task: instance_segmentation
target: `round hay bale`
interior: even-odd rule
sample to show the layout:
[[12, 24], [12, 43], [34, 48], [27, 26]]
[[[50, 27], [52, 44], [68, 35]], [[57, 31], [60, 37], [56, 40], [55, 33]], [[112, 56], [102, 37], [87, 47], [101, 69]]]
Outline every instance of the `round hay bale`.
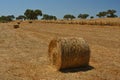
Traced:
[[86, 41], [82, 38], [74, 38], [71, 37], [67, 38], [58, 38], [51, 40], [51, 43], [50, 41], [48, 52], [49, 52], [48, 55], [50, 63], [58, 70], [68, 68], [82, 67], [90, 65], [89, 64], [90, 54], [90, 50], [88, 45]]
[[29, 21], [29, 23], [34, 23], [31, 21]]
[[19, 25], [14, 25], [14, 27], [15, 29], [19, 28]]
[[17, 22], [18, 26], [20, 23], [21, 22]]

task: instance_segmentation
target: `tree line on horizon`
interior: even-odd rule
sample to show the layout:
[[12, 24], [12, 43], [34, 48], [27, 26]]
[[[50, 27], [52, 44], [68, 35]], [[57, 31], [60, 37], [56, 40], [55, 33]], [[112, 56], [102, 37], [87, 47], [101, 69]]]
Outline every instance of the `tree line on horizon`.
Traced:
[[[38, 9], [34, 10], [30, 9], [26, 9], [26, 12], [25, 10], [24, 15], [20, 15], [16, 17], [13, 15], [4, 16], [0, 16], [0, 22], [7, 22], [15, 20], [38, 20], [38, 17], [41, 16], [42, 16], [41, 20], [57, 20], [57, 17], [52, 15], [44, 14], [43, 14], [41, 10]], [[112, 9], [108, 9], [110, 10], [100, 12], [95, 15], [99, 18], [112, 18], [119, 17], [115, 14], [117, 11]], [[94, 16], [90, 16], [89, 14], [79, 14], [76, 18], [74, 15], [70, 14], [65, 14], [63, 17], [63, 19], [68, 20], [72, 20], [77, 18], [80, 19], [87, 19], [89, 16], [91, 20], [92, 18], [93, 20]]]

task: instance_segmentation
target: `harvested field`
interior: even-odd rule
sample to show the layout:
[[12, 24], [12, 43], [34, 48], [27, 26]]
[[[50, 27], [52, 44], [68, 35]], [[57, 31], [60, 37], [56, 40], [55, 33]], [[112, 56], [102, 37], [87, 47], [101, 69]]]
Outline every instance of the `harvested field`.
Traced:
[[[98, 26], [92, 25], [88, 25], [68, 24], [60, 24], [42, 23], [38, 21], [33, 21], [31, 25], [30, 23], [26, 21], [19, 24], [20, 28], [16, 29], [13, 28], [13, 25], [17, 23], [16, 22], [6, 23], [0, 23], [0, 80], [119, 80], [120, 78], [120, 27], [118, 26], [102, 26], [96, 25]], [[62, 37], [83, 37], [88, 43], [90, 47], [91, 51], [90, 66], [92, 66], [88, 69], [74, 69], [70, 71], [55, 71], [54, 68], [49, 65], [48, 60], [48, 47], [50, 40], [57, 36]]]
[[88, 20], [84, 19], [72, 20], [49, 20], [45, 21], [47, 20], [42, 20], [41, 23], [48, 23], [61, 24], [74, 24], [87, 25], [93, 25], [106, 26], [120, 26], [120, 18], [100, 18], [102, 19], [98, 18], [100, 19], [86, 19]]

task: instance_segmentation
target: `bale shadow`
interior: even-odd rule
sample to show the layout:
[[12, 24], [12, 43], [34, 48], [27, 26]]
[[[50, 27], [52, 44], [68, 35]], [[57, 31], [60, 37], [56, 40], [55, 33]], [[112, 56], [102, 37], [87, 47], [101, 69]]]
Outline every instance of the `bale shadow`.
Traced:
[[63, 69], [59, 70], [63, 73], [72, 73], [84, 71], [84, 72], [94, 69], [94, 67], [92, 66], [88, 66], [84, 67], [80, 67], [74, 68]]

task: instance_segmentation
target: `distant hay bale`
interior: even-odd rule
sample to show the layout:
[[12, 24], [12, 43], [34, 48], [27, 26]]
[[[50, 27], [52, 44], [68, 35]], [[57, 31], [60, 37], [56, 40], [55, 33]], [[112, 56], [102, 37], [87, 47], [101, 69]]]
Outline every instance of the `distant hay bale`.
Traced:
[[67, 38], [58, 38], [51, 40], [51, 43], [50, 41], [48, 52], [49, 52], [48, 55], [50, 62], [57, 70], [68, 68], [73, 68], [83, 66], [81, 67], [88, 66], [89, 64], [90, 54], [90, 50], [88, 45], [86, 41], [82, 38], [74, 38], [71, 37]]
[[19, 25], [15, 25], [13, 26], [15, 29], [19, 28]]
[[21, 22], [17, 22], [18, 26], [20, 23]]
[[29, 23], [34, 23], [31, 21], [29, 21]]

